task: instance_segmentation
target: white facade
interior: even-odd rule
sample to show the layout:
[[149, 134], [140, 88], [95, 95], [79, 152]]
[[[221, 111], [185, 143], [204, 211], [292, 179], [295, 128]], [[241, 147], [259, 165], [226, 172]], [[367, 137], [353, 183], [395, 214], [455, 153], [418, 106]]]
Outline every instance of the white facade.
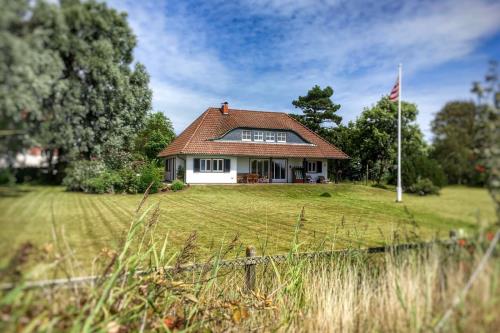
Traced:
[[[191, 184], [226, 184], [237, 183], [237, 157], [233, 156], [186, 156], [186, 171], [185, 182]], [[194, 158], [207, 159], [230, 159], [230, 170], [227, 172], [204, 172], [200, 171], [195, 173], [194, 166]]]
[[[273, 173], [281, 172], [282, 177], [273, 177], [278, 179], [272, 179], [269, 181], [275, 183], [284, 182], [293, 183], [293, 173], [292, 168], [297, 167], [302, 168], [304, 164], [304, 158], [286, 158], [274, 159], [257, 157], [213, 156], [200, 155], [200, 156], [191, 155], [189, 156], [174, 157], [167, 159], [166, 163], [170, 163], [168, 169], [175, 170], [175, 173], [166, 171], [165, 178], [170, 181], [176, 178], [179, 166], [183, 166], [185, 170], [185, 182], [191, 184], [233, 184], [237, 183], [238, 175], [253, 173], [252, 166], [252, 161], [256, 160], [261, 161], [269, 161], [269, 163], [265, 162], [267, 167], [272, 168], [276, 163], [280, 163], [281, 167], [277, 167]], [[310, 178], [313, 182], [317, 182], [321, 176], [328, 180], [328, 166], [327, 159], [305, 159], [310, 164], [306, 173], [306, 178]], [[215, 160], [229, 160], [230, 164], [228, 168], [224, 168], [217, 170], [203, 170], [203, 166], [198, 165], [195, 171], [195, 159], [204, 160], [211, 160], [213, 164]], [[321, 163], [321, 172], [318, 172], [318, 163]]]

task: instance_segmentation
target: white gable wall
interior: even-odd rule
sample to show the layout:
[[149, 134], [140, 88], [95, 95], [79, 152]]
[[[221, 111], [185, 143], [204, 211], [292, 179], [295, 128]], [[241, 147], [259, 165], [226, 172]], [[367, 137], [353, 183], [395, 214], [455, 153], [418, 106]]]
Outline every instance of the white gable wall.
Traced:
[[[237, 157], [231, 156], [186, 156], [186, 183], [193, 184], [224, 184], [237, 183]], [[230, 172], [194, 172], [194, 158], [216, 158], [231, 159]]]

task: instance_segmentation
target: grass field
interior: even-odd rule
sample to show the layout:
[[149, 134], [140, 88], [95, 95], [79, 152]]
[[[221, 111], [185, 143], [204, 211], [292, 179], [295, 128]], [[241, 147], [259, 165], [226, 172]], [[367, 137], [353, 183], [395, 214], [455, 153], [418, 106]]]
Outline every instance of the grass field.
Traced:
[[[447, 237], [450, 229], [459, 228], [470, 230], [477, 226], [479, 220], [492, 223], [494, 215], [492, 201], [485, 190], [460, 187], [450, 187], [443, 189], [440, 196], [421, 197], [406, 195], [404, 204], [395, 204], [393, 191], [352, 184], [322, 185], [193, 186], [181, 192], [150, 195], [146, 205], [160, 204], [160, 217], [156, 232], [160, 240], [168, 235], [169, 244], [172, 251], [182, 244], [192, 231], [197, 231], [201, 255], [219, 246], [223, 240], [229, 241], [237, 232], [243, 245], [254, 244], [259, 254], [281, 252], [288, 250], [292, 240], [296, 223], [304, 206], [305, 220], [300, 232], [300, 241], [305, 243], [305, 247], [325, 241], [328, 246], [342, 247], [347, 245], [362, 246], [381, 244], [393, 238], [395, 233], [402, 235], [413, 231], [426, 238], [436, 236]], [[133, 218], [142, 195], [96, 195], [67, 192], [61, 187], [22, 186], [11, 188], [0, 188], [0, 254], [3, 262], [12, 254], [17, 246], [26, 241], [39, 245], [50, 243], [57, 237], [59, 243], [68, 243], [79, 260], [88, 265], [103, 248], [112, 248], [118, 245]], [[323, 192], [329, 192], [332, 197], [320, 197]]]

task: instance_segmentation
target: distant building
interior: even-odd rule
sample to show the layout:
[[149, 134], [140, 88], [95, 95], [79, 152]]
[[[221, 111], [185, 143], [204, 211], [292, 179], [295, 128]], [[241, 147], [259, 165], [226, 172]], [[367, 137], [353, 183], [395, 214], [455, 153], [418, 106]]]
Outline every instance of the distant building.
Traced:
[[[17, 169], [22, 168], [46, 168], [49, 166], [48, 155], [39, 147], [33, 147], [28, 149], [23, 152], [17, 153], [13, 165], [13, 167]], [[0, 167], [4, 168], [8, 166], [7, 157], [0, 157]], [[57, 159], [57, 150], [54, 153], [54, 158]]]

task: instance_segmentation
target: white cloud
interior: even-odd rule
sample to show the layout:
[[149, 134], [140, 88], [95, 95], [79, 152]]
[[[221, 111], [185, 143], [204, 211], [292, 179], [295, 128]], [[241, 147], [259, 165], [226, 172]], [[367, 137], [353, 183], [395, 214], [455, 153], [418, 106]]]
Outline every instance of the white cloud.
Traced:
[[[161, 2], [125, 2], [112, 0], [112, 6], [128, 12], [130, 24], [138, 37], [137, 60], [145, 64], [152, 78], [154, 107], [163, 111], [172, 119], [178, 133], [209, 105], [217, 105], [227, 99], [234, 107], [289, 111], [293, 111], [291, 101], [315, 84], [333, 86], [335, 91], [334, 100], [342, 104], [341, 114], [347, 120], [355, 119], [364, 106], [370, 106], [390, 90], [395, 79], [397, 63], [403, 62], [406, 78], [413, 82], [405, 92], [405, 98], [418, 104], [421, 111], [419, 121], [429, 139], [429, 120], [447, 99], [466, 97], [471, 79], [480, 77], [482, 73], [470, 73], [460, 81], [441, 78], [442, 82], [425, 82], [414, 78], [451, 61], [461, 61], [471, 56], [483, 40], [499, 31], [500, 2], [460, 0], [401, 2], [395, 3], [389, 1], [293, 0], [241, 0], [240, 4], [221, 2], [204, 4], [203, 10], [195, 11], [181, 7], [174, 13]], [[239, 40], [231, 22], [255, 16], [262, 18], [254, 25], [245, 26], [251, 38], [259, 34], [267, 41], [264, 45]], [[219, 41], [238, 42], [225, 47], [243, 48], [231, 57], [221, 52]], [[211, 23], [214, 17], [228, 20], [228, 26], [218, 30]], [[204, 15], [205, 21], [195, 15]]]

